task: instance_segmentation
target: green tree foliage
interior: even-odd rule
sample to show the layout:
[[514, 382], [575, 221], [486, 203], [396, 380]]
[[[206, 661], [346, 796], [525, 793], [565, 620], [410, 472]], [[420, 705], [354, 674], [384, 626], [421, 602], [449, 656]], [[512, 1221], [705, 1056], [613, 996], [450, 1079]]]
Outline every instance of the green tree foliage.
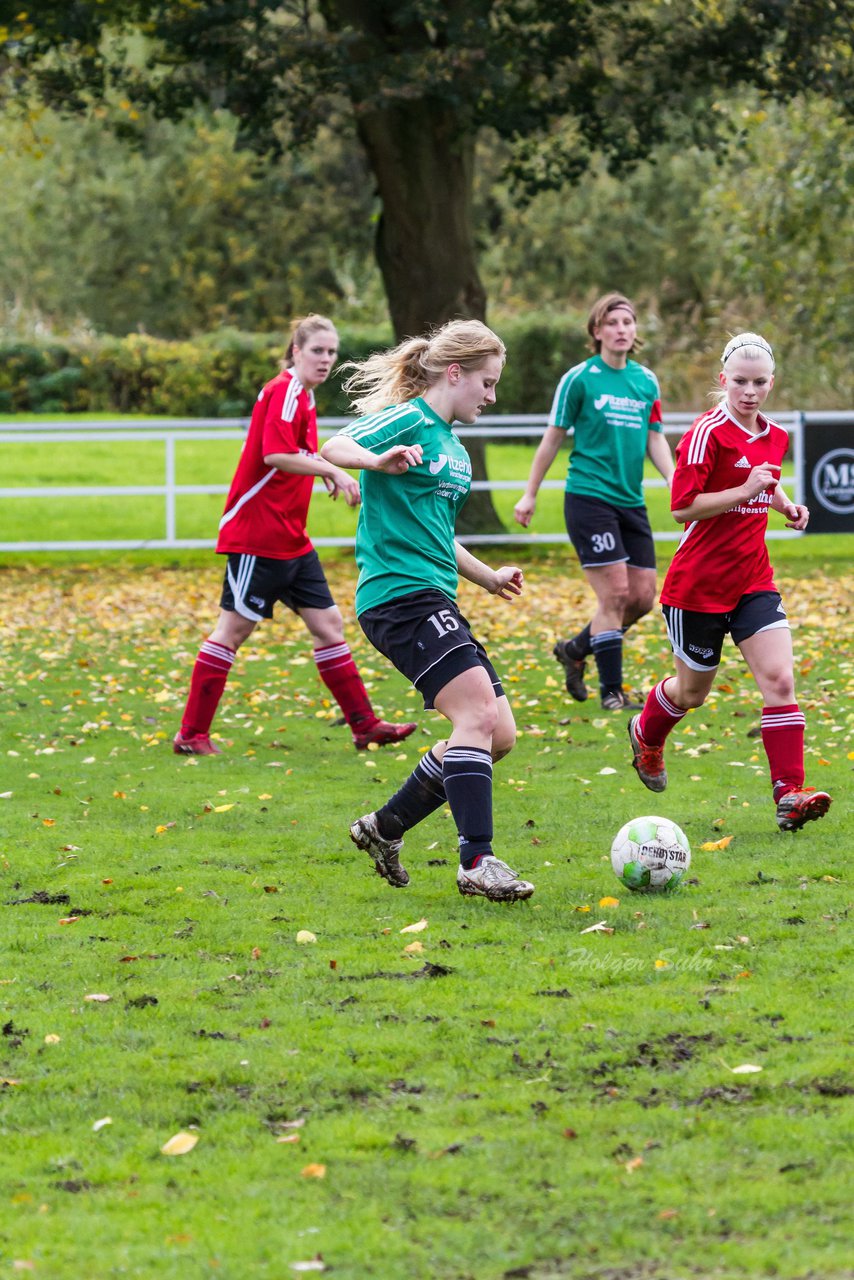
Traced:
[[582, 307], [606, 287], [620, 287], [642, 303], [644, 336], [670, 405], [690, 407], [705, 389], [725, 332], [758, 327], [778, 346], [783, 370], [777, 393], [791, 405], [845, 406], [854, 400], [854, 379], [849, 354], [854, 335], [854, 303], [848, 283], [854, 250], [854, 224], [850, 195], [854, 173], [854, 126], [827, 100], [800, 96], [785, 104], [761, 105], [755, 96], [740, 95], [716, 102], [716, 115], [728, 145], [716, 154], [675, 140], [658, 147], [651, 158], [618, 179], [597, 161], [586, 180], [568, 191], [544, 192], [522, 206], [498, 176], [504, 160], [494, 138], [481, 159], [477, 204], [482, 228], [482, 264], [496, 308], [513, 314], [533, 306], [545, 313], [563, 313], [569, 303]]
[[311, 155], [289, 152], [272, 165], [261, 165], [252, 153], [235, 149], [235, 120], [223, 112], [178, 123], [148, 119], [138, 125], [136, 145], [129, 148], [98, 115], [76, 122], [42, 110], [22, 121], [7, 114], [0, 122], [0, 144], [6, 181], [0, 186], [0, 290], [7, 315], [22, 311], [62, 327], [77, 318], [101, 331], [123, 333], [140, 329], [173, 338], [223, 325], [252, 329], [285, 329], [291, 316], [310, 310], [337, 310], [343, 303], [355, 318], [371, 304], [374, 314], [381, 308], [381, 285], [371, 259], [370, 224], [373, 200], [356, 146], [326, 130]]
[[[854, 172], [854, 128], [826, 102], [801, 98], [766, 109], [744, 96], [719, 103], [720, 128], [732, 141], [723, 155], [669, 142], [619, 180], [598, 160], [581, 184], [559, 192], [544, 191], [522, 205], [504, 176], [507, 157], [499, 138], [485, 134], [478, 161], [475, 214], [483, 274], [493, 301], [493, 320], [513, 353], [499, 393], [502, 407], [546, 409], [553, 377], [584, 354], [584, 315], [591, 298], [610, 286], [622, 287], [641, 303], [646, 356], [660, 374], [669, 408], [701, 405], [725, 330], [760, 326], [778, 347], [783, 371], [774, 397], [791, 405], [842, 407], [854, 399], [849, 353], [854, 330], [848, 275], [854, 249], [849, 193]], [[0, 188], [0, 328], [23, 338], [33, 332], [143, 332], [181, 338], [230, 326], [265, 334], [283, 330], [292, 314], [311, 308], [329, 311], [348, 335], [354, 323], [385, 321], [382, 290], [365, 229], [370, 219], [355, 172], [360, 161], [354, 142], [328, 131], [311, 149], [283, 155], [272, 173], [232, 146], [234, 131], [228, 117], [146, 125], [147, 146], [133, 149], [117, 142], [102, 119], [76, 124], [46, 113], [26, 125], [0, 116], [5, 182]], [[147, 386], [118, 374], [114, 393], [104, 400], [89, 375], [79, 385], [64, 359], [30, 371], [14, 399], [16, 357], [5, 347], [4, 407], [152, 407]], [[223, 335], [221, 344], [248, 362], [246, 383], [215, 371], [195, 406], [191, 392], [208, 357], [182, 360], [162, 401], [170, 413], [244, 412], [273, 359]], [[269, 215], [281, 197], [293, 200], [289, 219]], [[389, 337], [385, 326], [372, 331], [381, 343]]]
[[477, 271], [472, 214], [475, 139], [486, 124], [509, 142], [509, 170], [529, 193], [577, 178], [598, 152], [613, 169], [635, 162], [663, 140], [677, 118], [703, 143], [716, 134], [713, 113], [705, 109], [722, 86], [746, 82], [783, 99], [804, 86], [851, 106], [851, 40], [854, 0], [634, 0], [569, 0], [561, 5], [525, 0], [311, 0], [292, 5], [240, 0], [201, 5], [182, 0], [77, 0], [41, 0], [34, 13], [1, 0], [7, 87], [32, 74], [44, 99], [64, 109], [107, 97], [110, 87], [174, 120], [200, 103], [225, 107], [240, 123], [241, 137], [259, 150], [281, 149], [287, 138], [312, 139], [333, 112], [351, 111], [382, 199], [376, 246], [395, 330], [404, 334], [453, 314], [483, 314], [486, 299]]

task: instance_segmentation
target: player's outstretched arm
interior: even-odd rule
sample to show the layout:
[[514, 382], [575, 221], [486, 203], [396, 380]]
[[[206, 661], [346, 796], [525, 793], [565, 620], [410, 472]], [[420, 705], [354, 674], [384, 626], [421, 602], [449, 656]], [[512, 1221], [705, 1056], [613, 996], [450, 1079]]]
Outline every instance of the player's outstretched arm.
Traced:
[[780, 486], [778, 485], [773, 494], [771, 505], [772, 509], [786, 516], [786, 527], [803, 532], [809, 521], [810, 513], [806, 506], [792, 502]]
[[418, 443], [410, 445], [396, 445], [382, 453], [376, 454], [365, 448], [345, 434], [339, 433], [325, 442], [321, 450], [321, 456], [338, 467], [353, 469], [379, 471], [393, 475], [405, 473], [410, 467], [419, 465], [422, 460], [422, 446]]
[[337, 500], [339, 493], [344, 495], [348, 506], [357, 506], [361, 499], [358, 481], [341, 469], [319, 455], [305, 452], [267, 454], [264, 458], [265, 464], [290, 474], [318, 476], [322, 479], [330, 496]]
[[478, 559], [459, 542], [455, 542], [455, 547], [457, 566], [460, 576], [489, 592], [507, 600], [522, 593], [523, 585], [523, 572], [516, 566], [503, 566], [495, 570]]
[[726, 490], [697, 494], [688, 506], [681, 508], [673, 508], [672, 513], [675, 521], [682, 523], [711, 518], [731, 509], [741, 503], [750, 501], [764, 491], [774, 491], [778, 482], [781, 469], [778, 464], [762, 463], [752, 468], [743, 484]]
[[514, 510], [514, 517], [518, 523], [524, 527], [529, 527], [534, 514], [538, 492], [543, 480], [566, 437], [566, 433], [563, 429], [548, 425], [532, 460], [528, 483], [524, 494], [516, 504]]
[[653, 464], [662, 476], [669, 487], [673, 477], [675, 466], [673, 455], [668, 441], [663, 432], [649, 430], [647, 444], [647, 453]]

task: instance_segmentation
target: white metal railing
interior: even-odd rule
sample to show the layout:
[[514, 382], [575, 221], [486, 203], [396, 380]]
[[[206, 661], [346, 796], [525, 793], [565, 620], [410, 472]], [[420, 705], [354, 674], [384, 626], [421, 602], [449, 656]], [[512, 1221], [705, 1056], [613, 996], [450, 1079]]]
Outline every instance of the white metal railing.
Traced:
[[[159, 496], [164, 498], [164, 537], [151, 539], [111, 539], [0, 541], [0, 551], [23, 552], [87, 550], [187, 549], [213, 548], [216, 540], [177, 538], [177, 504], [179, 497], [191, 495], [226, 495], [229, 485], [180, 484], [176, 483], [176, 444], [180, 442], [243, 440], [249, 418], [126, 420], [0, 423], [0, 444], [122, 442], [162, 442], [164, 449], [164, 484], [151, 485], [65, 485], [0, 487], [0, 500], [20, 500], [40, 498], [121, 497]], [[461, 438], [485, 438], [492, 442], [540, 437], [549, 418], [546, 414], [484, 415], [475, 426], [455, 428]], [[793, 470], [782, 477], [787, 482], [794, 481], [794, 500], [802, 501], [803, 415], [798, 411], [775, 415], [775, 420], [789, 431], [793, 442]], [[565, 532], [533, 533], [522, 531], [465, 537], [460, 541], [483, 543], [552, 543], [565, 541]], [[679, 436], [690, 426], [696, 414], [664, 414], [664, 432], [669, 436]], [[523, 490], [527, 479], [473, 481], [473, 490]], [[352, 418], [328, 417], [318, 420], [319, 437], [327, 438]], [[312, 537], [315, 546], [353, 546], [351, 537]], [[682, 535], [676, 527], [672, 532], [654, 532], [656, 541], [674, 541]], [[772, 530], [768, 538], [801, 537], [792, 530]], [[564, 489], [564, 479], [544, 480], [542, 489]], [[645, 479], [646, 488], [664, 487], [663, 478]], [[314, 488], [325, 491], [321, 481]]]

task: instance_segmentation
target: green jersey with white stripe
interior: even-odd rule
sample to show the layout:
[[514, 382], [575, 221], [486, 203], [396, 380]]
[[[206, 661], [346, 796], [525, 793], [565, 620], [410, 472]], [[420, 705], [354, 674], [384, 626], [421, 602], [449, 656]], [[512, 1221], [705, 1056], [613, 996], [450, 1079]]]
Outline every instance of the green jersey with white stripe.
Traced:
[[653, 371], [629, 359], [624, 369], [613, 369], [598, 354], [569, 370], [561, 379], [556, 390], [549, 421], [552, 426], [575, 431], [566, 484], [566, 492], [599, 499], [619, 507], [640, 507], [644, 505], [642, 485], [644, 464], [649, 430], [662, 431], [659, 383]]
[[399, 475], [367, 470], [361, 472], [362, 499], [356, 535], [355, 556], [359, 571], [355, 602], [356, 614], [407, 594], [436, 587], [452, 600], [456, 598], [458, 582], [454, 535], [457, 512], [468, 496], [471, 485], [471, 464], [467, 451], [449, 425], [421, 397], [356, 420], [340, 432], [377, 455], [398, 444], [422, 445], [423, 463]]

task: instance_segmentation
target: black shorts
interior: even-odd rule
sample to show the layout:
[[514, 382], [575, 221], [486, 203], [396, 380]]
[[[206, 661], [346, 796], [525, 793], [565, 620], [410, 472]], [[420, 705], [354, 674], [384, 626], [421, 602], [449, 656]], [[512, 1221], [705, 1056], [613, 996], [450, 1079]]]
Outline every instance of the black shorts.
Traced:
[[604, 501], [574, 494], [565, 493], [564, 512], [567, 531], [583, 569], [603, 567], [616, 563], [628, 562], [629, 567], [656, 570], [655, 546], [646, 507], [628, 508], [615, 506]]
[[453, 679], [464, 671], [481, 666], [486, 670], [498, 698], [505, 694], [500, 680], [482, 645], [473, 635], [467, 621], [453, 602], [438, 589], [426, 589], [369, 609], [359, 615], [358, 621], [370, 643], [392, 663], [416, 687], [423, 697], [425, 709], [433, 709], [435, 696]]
[[283, 560], [229, 552], [220, 604], [222, 609], [235, 612], [253, 621], [272, 617], [274, 602], [279, 601], [298, 614], [302, 608], [327, 609], [335, 606], [317, 552], [313, 550], [295, 559]]
[[715, 670], [720, 662], [724, 637], [728, 632], [737, 646], [758, 632], [790, 628], [779, 592], [763, 591], [743, 595], [733, 610], [723, 613], [705, 613], [685, 610], [669, 605], [661, 605], [673, 653], [694, 671]]

